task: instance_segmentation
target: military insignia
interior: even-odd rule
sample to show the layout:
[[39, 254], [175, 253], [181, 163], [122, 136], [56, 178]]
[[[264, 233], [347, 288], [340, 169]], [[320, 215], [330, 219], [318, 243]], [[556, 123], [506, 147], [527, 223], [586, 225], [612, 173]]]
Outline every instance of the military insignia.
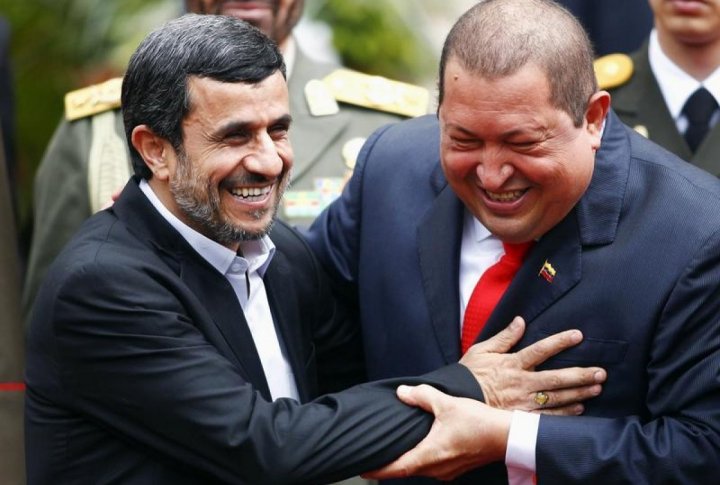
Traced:
[[68, 121], [76, 120], [82, 118], [120, 107], [121, 103], [121, 94], [122, 78], [114, 78], [99, 84], [66, 93], [65, 98], [65, 116]]
[[392, 80], [379, 76], [373, 76], [345, 69], [338, 69], [323, 79], [325, 83], [337, 101], [372, 109], [383, 111], [410, 117], [420, 116], [428, 113], [429, 99], [429, 93], [427, 89], [406, 83]]
[[315, 178], [314, 183], [316, 192], [320, 194], [321, 210], [323, 210], [333, 201], [340, 196], [345, 184], [345, 179], [341, 177], [325, 177], [321, 178]]
[[290, 190], [285, 192], [282, 203], [285, 216], [289, 219], [298, 218], [314, 218], [322, 212], [323, 204], [320, 193], [316, 191], [302, 191]]
[[633, 61], [628, 55], [617, 53], [607, 55], [597, 59], [594, 62], [594, 68], [599, 88], [602, 89], [610, 89], [626, 83], [632, 76], [634, 69]]
[[355, 165], [360, 151], [366, 140], [366, 138], [361, 137], [357, 137], [349, 140], [343, 145], [342, 152], [342, 156], [345, 164], [348, 169], [354, 170]]
[[309, 110], [313, 116], [325, 116], [337, 114], [340, 110], [337, 102], [325, 83], [320, 80], [311, 80], [306, 85], [304, 89], [306, 99]]
[[556, 271], [550, 263], [546, 259], [538, 274], [541, 277], [545, 279], [548, 283], [552, 283], [556, 275]]
[[647, 127], [644, 125], [635, 125], [633, 129], [638, 133], [644, 137], [649, 139], [649, 133]]

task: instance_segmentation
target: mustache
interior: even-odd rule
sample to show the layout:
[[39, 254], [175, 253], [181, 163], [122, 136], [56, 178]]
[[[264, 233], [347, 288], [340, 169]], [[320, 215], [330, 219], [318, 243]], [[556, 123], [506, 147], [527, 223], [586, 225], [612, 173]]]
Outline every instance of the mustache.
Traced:
[[220, 183], [221, 187], [227, 189], [239, 186], [248, 185], [259, 185], [271, 183], [275, 183], [280, 178], [282, 178], [282, 174], [277, 177], [268, 177], [258, 174], [248, 173], [250, 174], [244, 174], [240, 176], [233, 176], [225, 179]]

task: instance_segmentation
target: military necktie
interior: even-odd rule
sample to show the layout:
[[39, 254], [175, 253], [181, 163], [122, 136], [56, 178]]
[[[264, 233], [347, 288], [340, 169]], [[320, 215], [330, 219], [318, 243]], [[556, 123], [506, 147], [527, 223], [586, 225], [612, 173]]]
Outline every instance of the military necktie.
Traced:
[[712, 116], [718, 107], [718, 103], [710, 92], [705, 87], [699, 87], [687, 100], [681, 112], [687, 117], [689, 124], [684, 136], [692, 152], [695, 153], [697, 149], [704, 139], [710, 128], [710, 121]]

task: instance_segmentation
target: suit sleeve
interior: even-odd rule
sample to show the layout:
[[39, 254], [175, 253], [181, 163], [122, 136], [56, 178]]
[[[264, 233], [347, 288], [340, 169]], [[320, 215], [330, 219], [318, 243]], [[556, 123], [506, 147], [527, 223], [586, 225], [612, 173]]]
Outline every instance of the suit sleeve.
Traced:
[[[631, 483], [635, 484], [708, 483], [717, 475], [720, 457], [720, 241], [717, 232], [709, 242], [699, 249], [679, 280], [661, 312], [653, 339], [647, 367], [646, 413], [642, 415], [610, 417], [541, 417], [536, 451], [538, 483]], [[607, 376], [611, 379], [622, 376]]]
[[[58, 372], [61, 389], [54, 397], [124, 440], [193, 466], [218, 479], [234, 483], [321, 483], [351, 476], [386, 463], [416, 444], [428, 432], [433, 417], [415, 409], [404, 406], [394, 397], [397, 384], [428, 382], [450, 393], [478, 397], [479, 387], [470, 373], [460, 365], [449, 366], [425, 377], [364, 384], [302, 405], [289, 398], [265, 402], [245, 378], [241, 368], [221, 354], [192, 321], [196, 317], [166, 283], [138, 265], [92, 263], [45, 285], [39, 299], [53, 304], [37, 307], [29, 340], [33, 354], [52, 361], [41, 368]], [[28, 373], [39, 381], [29, 380], [29, 386], [41, 399], [44, 392], [54, 393], [40, 383], [46, 376], [29, 366]], [[48, 334], [55, 336], [51, 339], [41, 337]]]
[[72, 122], [62, 120], [56, 130], [39, 166], [33, 186], [34, 224], [25, 284], [23, 294], [23, 308], [24, 318], [28, 321], [34, 298], [48, 268], [60, 251], [84, 221], [91, 215], [88, 196], [87, 165], [91, 132], [89, 119], [83, 119]]

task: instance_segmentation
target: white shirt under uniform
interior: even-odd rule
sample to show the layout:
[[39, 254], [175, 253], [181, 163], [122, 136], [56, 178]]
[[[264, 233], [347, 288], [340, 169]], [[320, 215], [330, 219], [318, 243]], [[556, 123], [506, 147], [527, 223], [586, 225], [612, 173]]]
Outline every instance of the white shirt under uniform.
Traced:
[[[653, 30], [650, 36], [648, 50], [649, 63], [669, 111], [675, 122], [680, 133], [685, 133], [688, 126], [688, 120], [682, 112], [683, 107], [691, 95], [703, 85], [720, 104], [720, 68], [716, 69], [713, 73], [701, 82], [693, 78], [668, 58], [661, 48], [658, 39], [657, 32]], [[710, 121], [711, 128], [717, 123], [720, 117], [720, 110], [716, 110]]]

